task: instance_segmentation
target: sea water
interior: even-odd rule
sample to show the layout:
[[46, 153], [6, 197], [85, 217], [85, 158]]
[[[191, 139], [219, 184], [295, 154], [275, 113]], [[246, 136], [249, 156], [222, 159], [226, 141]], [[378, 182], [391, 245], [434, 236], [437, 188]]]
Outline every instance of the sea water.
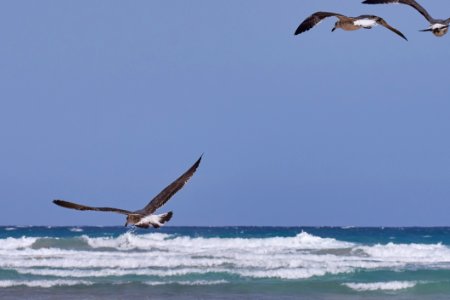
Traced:
[[139, 299], [383, 299], [450, 299], [450, 228], [354, 228], [306, 227], [166, 227], [156, 230], [129, 229], [122, 227], [10, 227], [0, 227], [0, 299], [127, 299], [131, 297]]

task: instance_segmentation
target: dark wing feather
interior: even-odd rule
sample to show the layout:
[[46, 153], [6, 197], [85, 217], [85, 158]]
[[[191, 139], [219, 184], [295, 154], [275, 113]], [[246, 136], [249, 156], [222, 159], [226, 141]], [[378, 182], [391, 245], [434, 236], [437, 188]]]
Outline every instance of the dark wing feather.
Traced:
[[368, 4], [381, 4], [400, 3], [405, 4], [410, 6], [414, 8], [427, 19], [430, 23], [434, 23], [435, 20], [429, 14], [426, 9], [425, 9], [418, 3], [414, 0], [366, 0], [361, 3]]
[[53, 203], [62, 207], [84, 211], [86, 210], [97, 211], [114, 212], [127, 215], [132, 213], [132, 212], [125, 210], [116, 208], [104, 207], [92, 207], [79, 204], [66, 201], [62, 200], [53, 200]]
[[400, 31], [395, 28], [391, 26], [383, 19], [379, 17], [378, 16], [377, 23], [379, 24], [390, 30], [400, 36], [404, 39], [407, 40], [407, 39]]
[[297, 35], [304, 32], [309, 30], [315, 26], [321, 21], [325, 18], [333, 16], [341, 17], [345, 17], [343, 15], [335, 13], [329, 12], [316, 12], [304, 20], [298, 27], [295, 32], [295, 35]]
[[187, 171], [163, 190], [155, 197], [151, 200], [149, 204], [141, 210], [137, 211], [137, 213], [150, 214], [163, 205], [176, 193], [182, 188], [193, 175], [201, 162], [202, 155]]

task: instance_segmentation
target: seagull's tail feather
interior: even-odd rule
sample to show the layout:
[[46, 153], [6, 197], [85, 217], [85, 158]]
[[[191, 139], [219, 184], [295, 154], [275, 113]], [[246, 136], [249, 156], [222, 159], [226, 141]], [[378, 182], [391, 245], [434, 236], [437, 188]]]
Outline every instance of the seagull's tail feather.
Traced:
[[162, 226], [172, 218], [173, 214], [173, 212], [172, 211], [168, 211], [170, 212], [158, 215], [154, 215], [155, 219], [156, 217], [156, 222], [152, 222], [151, 224], [154, 228], [158, 228]]
[[167, 213], [159, 215], [160, 217], [159, 223], [160, 222], [162, 224], [166, 223], [166, 222], [170, 221], [171, 217], [172, 219], [173, 213], [174, 212], [170, 211]]

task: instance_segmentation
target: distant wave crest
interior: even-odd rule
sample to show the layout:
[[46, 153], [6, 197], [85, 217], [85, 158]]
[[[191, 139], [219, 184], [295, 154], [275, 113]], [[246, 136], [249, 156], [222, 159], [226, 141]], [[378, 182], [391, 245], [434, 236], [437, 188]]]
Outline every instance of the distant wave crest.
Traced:
[[416, 286], [417, 282], [411, 281], [391, 281], [389, 282], [385, 282], [363, 283], [345, 283], [344, 285], [354, 290], [359, 291], [373, 291], [382, 290], [389, 291], [400, 290], [410, 288]]
[[36, 280], [24, 281], [18, 280], [20, 281], [10, 280], [0, 280], [0, 287], [3, 288], [9, 287], [20, 286], [35, 287], [48, 288], [56, 286], [65, 286], [86, 285], [91, 285], [92, 283], [87, 281], [71, 280]]

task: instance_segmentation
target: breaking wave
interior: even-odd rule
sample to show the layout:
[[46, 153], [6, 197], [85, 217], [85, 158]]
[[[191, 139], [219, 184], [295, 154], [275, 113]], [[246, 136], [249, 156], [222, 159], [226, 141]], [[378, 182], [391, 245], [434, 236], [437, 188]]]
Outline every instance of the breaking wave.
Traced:
[[214, 285], [225, 284], [229, 282], [225, 280], [217, 280], [213, 281], [203, 280], [197, 280], [195, 281], [165, 281], [167, 282], [161, 281], [156, 281], [144, 282], [144, 284], [151, 285], [151, 286], [164, 285], [169, 285], [173, 284], [180, 285], [197, 286], [210, 285]]
[[409, 281], [392, 281], [390, 282], [385, 282], [363, 283], [345, 283], [344, 285], [354, 290], [359, 291], [375, 291], [379, 290], [388, 291], [392, 291], [406, 289], [416, 286], [417, 282]]
[[56, 286], [66, 286], [85, 285], [89, 285], [93, 284], [92, 282], [72, 280], [40, 280], [22, 281], [4, 280], [0, 280], [0, 287], [3, 288], [9, 287], [20, 286], [35, 287], [48, 288]]
[[0, 250], [12, 250], [29, 248], [39, 239], [37, 238], [27, 237], [15, 238], [9, 237], [5, 239], [0, 239]]
[[185, 236], [174, 236], [160, 233], [156, 233], [141, 235], [135, 235], [129, 232], [116, 238], [91, 238], [87, 236], [82, 236], [92, 248], [110, 248], [120, 250], [128, 250], [139, 249], [143, 250], [160, 249], [170, 250], [177, 249], [192, 249], [192, 251], [202, 251], [210, 249], [234, 249], [259, 250], [263, 249], [280, 250], [290, 248], [300, 250], [313, 249], [317, 250], [324, 249], [335, 249], [352, 247], [352, 243], [343, 242], [330, 238], [322, 238], [311, 235], [305, 232], [303, 232], [294, 237], [251, 238], [207, 238], [199, 237], [193, 238]]
[[[232, 278], [238, 278], [298, 280], [314, 277], [372, 270], [404, 270], [415, 268], [450, 270], [450, 248], [441, 244], [378, 244], [370, 246], [342, 241], [331, 238], [323, 238], [304, 232], [291, 237], [245, 238], [212, 238], [183, 236], [159, 233], [152, 233], [139, 235], [129, 232], [115, 237], [90, 237], [86, 235], [68, 238], [36, 238], [28, 237], [0, 239], [0, 272], [8, 272], [16, 277], [26, 276], [34, 280], [28, 281], [0, 281], [0, 287], [16, 285], [37, 286], [44, 286], [88, 284], [107, 278], [114, 280], [137, 280], [148, 285], [167, 284], [224, 284]], [[381, 290], [407, 288], [416, 283], [406, 281], [394, 281], [371, 283], [344, 283], [348, 287], [355, 290]]]

